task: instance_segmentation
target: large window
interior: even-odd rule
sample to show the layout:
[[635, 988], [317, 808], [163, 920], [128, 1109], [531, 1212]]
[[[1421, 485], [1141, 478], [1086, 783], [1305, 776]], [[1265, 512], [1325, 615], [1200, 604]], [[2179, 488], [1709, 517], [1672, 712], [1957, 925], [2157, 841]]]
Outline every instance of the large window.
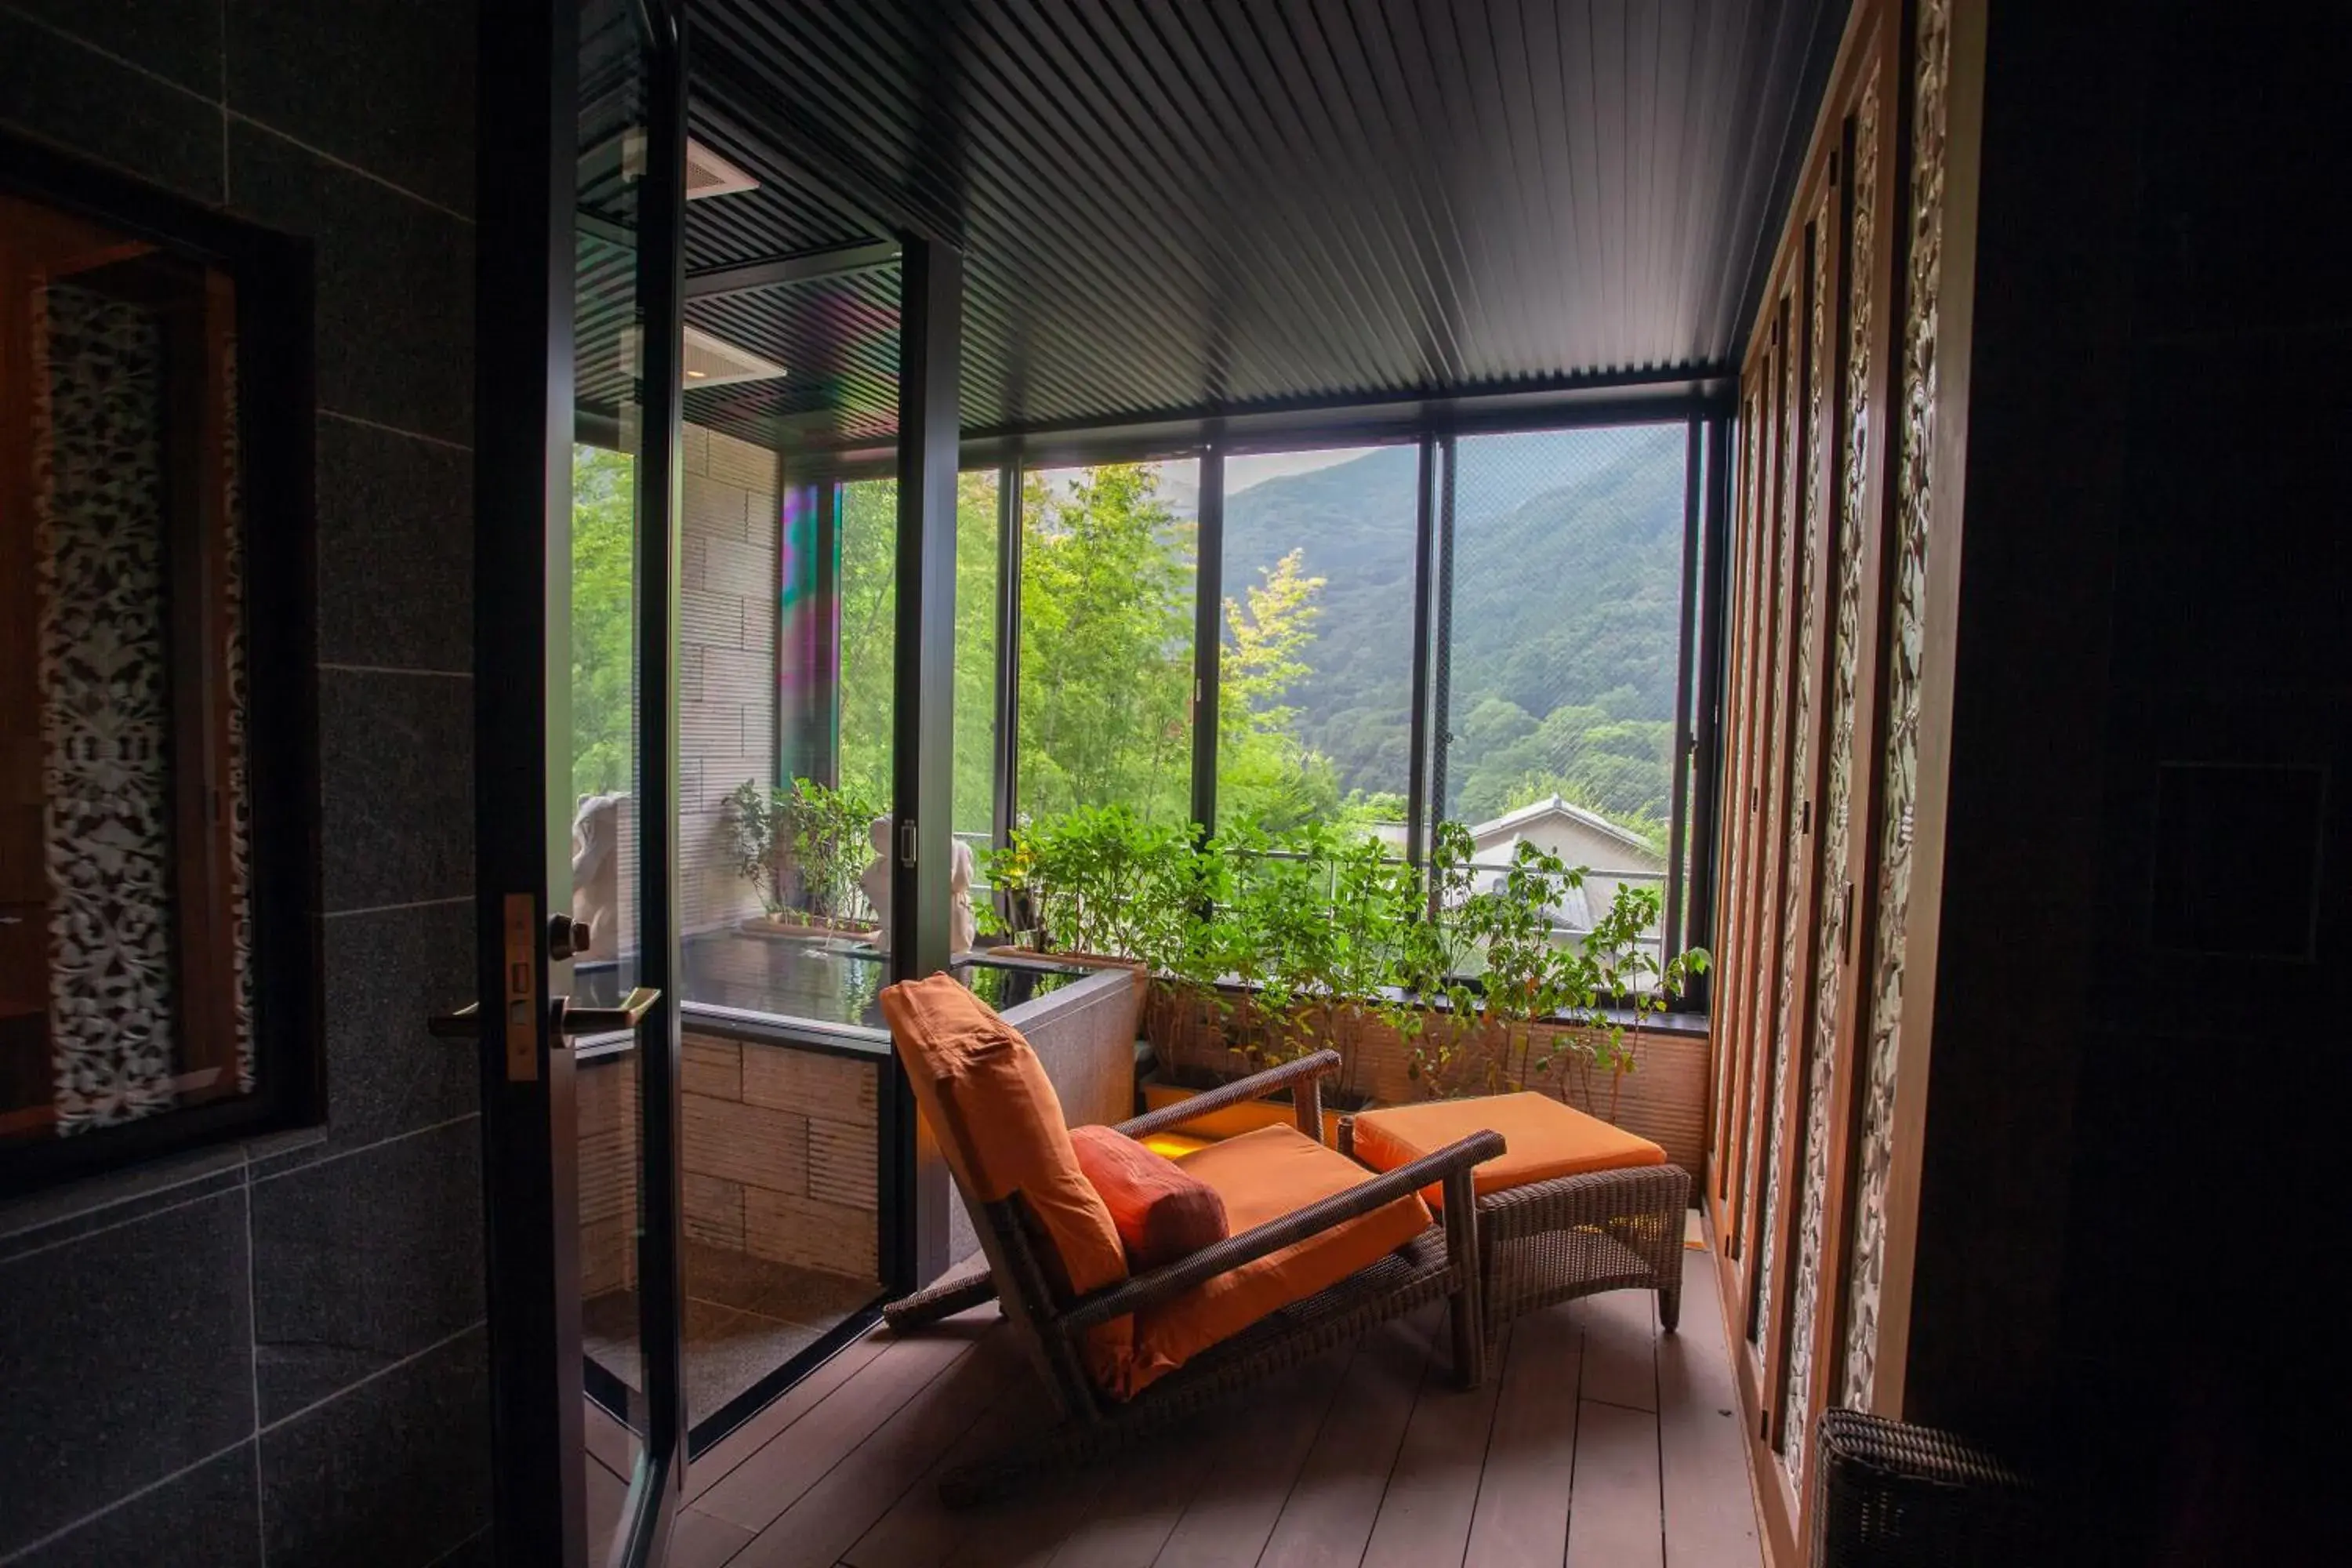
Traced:
[[895, 653], [898, 485], [896, 479], [870, 479], [839, 487], [838, 588], [839, 615], [838, 784], [843, 790], [884, 809], [891, 795], [893, 687]]
[[1225, 460], [1216, 800], [1220, 826], [1248, 821], [1276, 832], [1317, 821], [1346, 823], [1402, 841], [1412, 759], [1412, 609], [1415, 590], [1418, 447], [1411, 445], [1236, 456]]
[[[1498, 876], [1523, 842], [1589, 870], [1580, 896], [1559, 912], [1562, 941], [1591, 926], [1626, 883], [1657, 889], [1663, 913], [1675, 879], [1706, 875], [1703, 857], [1672, 868], [1676, 810], [1687, 811], [1705, 762], [1677, 748], [1677, 710], [1694, 663], [1685, 646], [1690, 425], [1677, 422], [1227, 455], [1214, 539], [1217, 605], [1201, 605], [1200, 462], [1193, 458], [964, 471], [957, 486], [951, 831], [976, 850], [993, 838], [1006, 794], [1016, 826], [1108, 806], [1169, 826], [1192, 820], [1196, 767], [1213, 757], [1215, 827], [1286, 831], [1322, 824], [1378, 837], [1403, 856], [1445, 818], [1468, 829], [1477, 866]], [[893, 793], [898, 496], [894, 478], [790, 479], [782, 493], [781, 618], [772, 732], [744, 699], [739, 733], [776, 737], [774, 872], [731, 883], [738, 902], [712, 910], [712, 931], [768, 911], [765, 933], [817, 942], [859, 982], [777, 1002], [778, 976], [763, 966], [751, 990], [694, 998], [844, 1024], [866, 1020], [882, 968], [852, 949], [882, 942], [870, 870]], [[713, 770], [734, 730], [713, 717], [681, 735], [701, 756], [704, 805], [750, 774]], [[607, 790], [591, 689], [582, 691], [581, 792]], [[718, 700], [717, 674], [769, 656], [747, 644], [742, 657], [704, 652], [700, 701]], [[751, 558], [713, 544], [698, 607], [709, 611], [721, 565]], [[1214, 659], [1215, 710], [1198, 711], [1196, 672]], [[749, 596], [720, 617], [722, 632], [763, 614]], [[1002, 646], [1007, 591], [1017, 603], [1018, 647]], [[1194, 725], [1213, 723], [1213, 752], [1197, 752]]]
[[1124, 805], [1149, 822], [1181, 822], [1189, 816], [1198, 463], [1189, 460], [1037, 470], [1025, 477], [1023, 500], [1018, 799], [1021, 813], [1035, 821], [1084, 806]]
[[956, 837], [975, 847], [987, 843], [992, 828], [995, 717], [998, 669], [997, 607], [998, 604], [1000, 475], [993, 469], [966, 471], [958, 477], [953, 731], [954, 743], [951, 829]]
[[[1444, 651], [1445, 704], [1439, 730], [1442, 814], [1469, 826], [1481, 863], [1507, 864], [1521, 840], [1591, 869], [1581, 894], [1590, 914], [1601, 912], [1622, 881], [1664, 886], [1669, 848], [1681, 620], [1687, 426], [1677, 424], [1465, 437], [1456, 442], [1452, 490], [1452, 597]], [[1570, 910], [1569, 928], [1585, 923]]]

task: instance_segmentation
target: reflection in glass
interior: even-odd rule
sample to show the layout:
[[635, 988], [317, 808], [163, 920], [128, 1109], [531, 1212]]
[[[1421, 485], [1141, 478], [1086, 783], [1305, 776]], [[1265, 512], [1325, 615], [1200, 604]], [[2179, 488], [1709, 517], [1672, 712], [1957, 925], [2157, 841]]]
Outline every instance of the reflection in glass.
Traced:
[[246, 680], [236, 400], [236, 296], [230, 279], [144, 241], [36, 204], [0, 195], [0, 1143], [34, 1144], [85, 1136], [256, 1092], [246, 760]]

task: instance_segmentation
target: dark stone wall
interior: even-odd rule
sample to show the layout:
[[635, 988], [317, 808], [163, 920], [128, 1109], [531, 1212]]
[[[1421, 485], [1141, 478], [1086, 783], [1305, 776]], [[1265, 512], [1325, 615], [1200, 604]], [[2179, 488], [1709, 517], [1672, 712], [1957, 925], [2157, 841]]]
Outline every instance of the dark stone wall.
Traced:
[[[2317, 1434], [2333, 1416], [2319, 1393], [2346, 1384], [2332, 1204], [2352, 1061], [2343, 1014], [2352, 773], [2352, 563], [2341, 455], [2351, 421], [2352, 271], [2341, 96], [2352, 47], [2328, 7], [2128, 5], [1993, 6], [1989, 26], [1950, 797], [1906, 1415], [1990, 1436], [2043, 1469], [2085, 1533], [2071, 1561], [2333, 1561], [2352, 1551]], [[2326, 770], [2316, 844], [2254, 790], [2236, 819], [2168, 819], [2161, 781], [2180, 765]], [[2239, 901], [2188, 942], [2167, 868], [2178, 864], [2201, 899], [2242, 889]], [[2313, 894], [2307, 952], [2228, 954], [2210, 943], [2291, 946], [2273, 912]]]
[[471, 1057], [425, 1037], [422, 1013], [472, 991], [471, 633], [474, 92], [472, 0], [16, 0], [0, 4], [0, 126], [315, 242], [322, 877], [330, 1121], [322, 1133], [211, 1152], [0, 1209], [0, 1562], [91, 1563], [424, 1565], [483, 1551], [490, 1488], [477, 1092]]

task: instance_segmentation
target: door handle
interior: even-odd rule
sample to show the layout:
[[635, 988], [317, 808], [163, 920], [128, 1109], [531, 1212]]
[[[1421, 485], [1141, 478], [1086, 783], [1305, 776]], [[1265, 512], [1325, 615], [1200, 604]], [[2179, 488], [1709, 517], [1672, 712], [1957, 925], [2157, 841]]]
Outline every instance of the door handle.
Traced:
[[[558, 1033], [566, 1036], [602, 1034], [634, 1028], [662, 996], [659, 988], [638, 986], [616, 1007], [579, 1006], [559, 997]], [[478, 1002], [449, 1012], [428, 1016], [427, 1032], [435, 1037], [472, 1039], [479, 1037], [480, 1015]]]
[[617, 1007], [584, 1007], [566, 1003], [561, 1006], [557, 1023], [560, 1032], [567, 1036], [610, 1033], [634, 1028], [661, 998], [660, 989], [637, 985]]
[[478, 1038], [479, 1032], [479, 1009], [477, 1002], [447, 1013], [437, 1013], [428, 1016], [427, 1030], [432, 1037], [446, 1038]]

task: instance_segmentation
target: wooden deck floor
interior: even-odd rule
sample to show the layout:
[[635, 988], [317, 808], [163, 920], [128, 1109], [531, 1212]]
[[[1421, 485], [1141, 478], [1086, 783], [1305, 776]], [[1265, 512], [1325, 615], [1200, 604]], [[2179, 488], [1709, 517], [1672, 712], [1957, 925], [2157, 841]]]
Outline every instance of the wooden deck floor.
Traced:
[[[1680, 1332], [1658, 1335], [1650, 1295], [1618, 1292], [1534, 1314], [1515, 1323], [1486, 1387], [1465, 1394], [1447, 1375], [1443, 1320], [1433, 1311], [1394, 1324], [1125, 1456], [992, 1508], [950, 1513], [936, 1501], [941, 1470], [1045, 1416], [1034, 1381], [989, 1307], [905, 1341], [877, 1329], [693, 1465], [672, 1560], [691, 1568], [971, 1568], [1015, 1563], [1075, 1568], [1302, 1568], [1307, 1565], [1612, 1568], [1755, 1568], [1760, 1557], [1719, 1310], [1694, 1251]], [[597, 1487], [592, 1465], [592, 1510], [617, 1511], [617, 1485]]]

